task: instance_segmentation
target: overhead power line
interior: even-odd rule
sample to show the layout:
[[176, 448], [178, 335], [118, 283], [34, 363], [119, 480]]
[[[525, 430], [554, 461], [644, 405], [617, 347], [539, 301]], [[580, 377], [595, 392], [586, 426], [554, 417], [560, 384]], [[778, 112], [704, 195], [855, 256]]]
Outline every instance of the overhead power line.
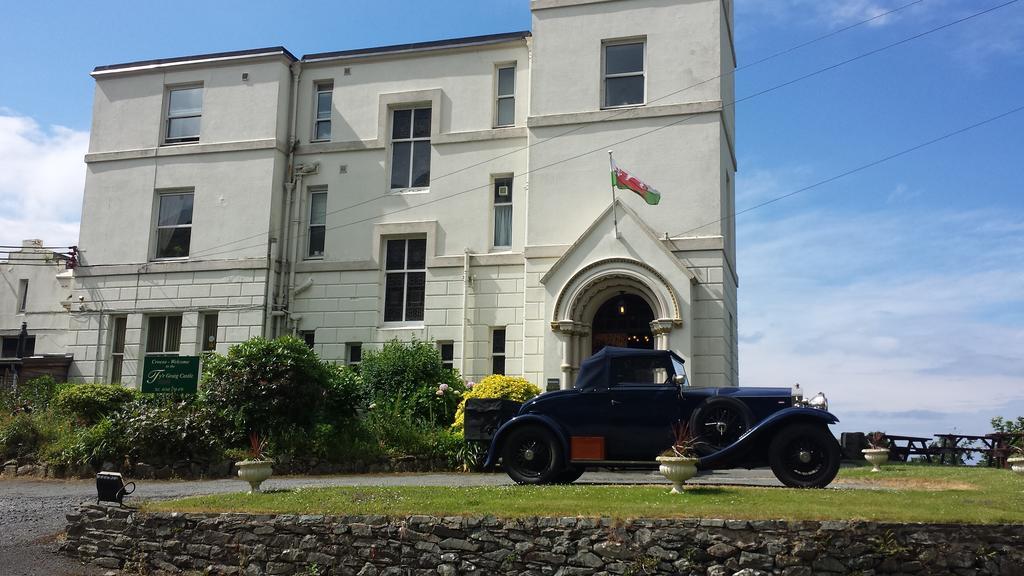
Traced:
[[[830, 32], [779, 51], [728, 72], [702, 80], [648, 101], [648, 105], [725, 77], [734, 76], [737, 72], [754, 67], [869, 23], [885, 18], [926, 1], [927, 0], [915, 0], [906, 4]], [[462, 172], [561, 138], [578, 131], [586, 127], [581, 125], [527, 145], [498, 155], [431, 178], [432, 183]], [[325, 213], [325, 217], [350, 210], [389, 197], [384, 194]], [[257, 238], [265, 234], [260, 233], [197, 252], [196, 255], [206, 254], [211, 250]], [[610, 114], [608, 119], [614, 119], [630, 111], [630, 109], [622, 109]], [[246, 246], [241, 249], [255, 246]]]
[[884, 163], [929, 146], [1022, 111], [1024, 104], [997, 115], [944, 134], [940, 136], [888, 155], [833, 176], [754, 205], [739, 211], [735, 215], [722, 218], [685, 230], [672, 236], [676, 237], [683, 236], [701, 229], [736, 217], [742, 214], [753, 211], [801, 193], [824, 185]]

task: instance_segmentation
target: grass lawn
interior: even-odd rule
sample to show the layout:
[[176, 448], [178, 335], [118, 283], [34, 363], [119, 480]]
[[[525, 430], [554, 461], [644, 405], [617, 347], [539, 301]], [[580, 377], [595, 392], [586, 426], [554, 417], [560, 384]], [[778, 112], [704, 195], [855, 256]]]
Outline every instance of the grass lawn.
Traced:
[[669, 495], [667, 485], [598, 485], [466, 487], [341, 487], [301, 489], [250, 495], [242, 493], [194, 497], [172, 501], [153, 501], [143, 504], [144, 511], [231, 512], [350, 515], [377, 514], [396, 516], [423, 514], [439, 516], [468, 514], [512, 517], [544, 515], [631, 518], [701, 517], [739, 519], [854, 519], [902, 522], [957, 523], [1024, 523], [1024, 479], [1005, 470], [908, 465], [888, 465], [882, 473], [872, 474], [867, 467], [843, 469], [835, 483], [857, 483], [879, 488], [875, 490], [857, 489], [808, 490], [719, 486], [692, 486], [682, 495]]

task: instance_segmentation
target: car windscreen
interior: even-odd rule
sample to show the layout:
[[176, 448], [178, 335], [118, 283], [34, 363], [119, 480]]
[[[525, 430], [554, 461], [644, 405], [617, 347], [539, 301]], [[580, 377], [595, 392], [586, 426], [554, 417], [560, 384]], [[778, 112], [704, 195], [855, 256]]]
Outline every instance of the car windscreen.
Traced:
[[611, 359], [611, 386], [638, 386], [669, 385], [673, 383], [672, 376], [676, 373], [672, 360], [668, 355], [662, 356], [622, 357]]

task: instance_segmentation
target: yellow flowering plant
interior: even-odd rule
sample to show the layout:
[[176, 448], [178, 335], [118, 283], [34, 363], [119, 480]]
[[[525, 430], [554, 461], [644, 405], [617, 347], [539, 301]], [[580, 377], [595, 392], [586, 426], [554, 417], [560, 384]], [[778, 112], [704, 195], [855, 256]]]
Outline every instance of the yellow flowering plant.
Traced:
[[491, 375], [475, 383], [471, 382], [467, 384], [467, 391], [463, 394], [462, 399], [457, 408], [452, 430], [461, 434], [464, 427], [464, 413], [466, 401], [471, 398], [487, 398], [491, 399], [498, 398], [522, 403], [541, 393], [541, 389], [524, 378], [504, 375]]

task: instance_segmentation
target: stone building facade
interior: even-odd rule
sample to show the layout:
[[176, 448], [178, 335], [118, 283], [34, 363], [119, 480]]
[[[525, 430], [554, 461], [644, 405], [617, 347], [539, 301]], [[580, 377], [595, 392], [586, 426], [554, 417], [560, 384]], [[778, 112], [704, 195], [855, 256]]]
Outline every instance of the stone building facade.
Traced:
[[[76, 379], [134, 383], [145, 355], [225, 351], [228, 346], [256, 335], [300, 334], [327, 360], [358, 363], [363, 349], [411, 337], [436, 341], [445, 360], [469, 379], [499, 372], [521, 375], [546, 388], [571, 386], [580, 362], [604, 344], [675, 349], [686, 359], [694, 385], [729, 386], [737, 381], [735, 240], [732, 4], [730, 0], [532, 0], [532, 31], [294, 57], [283, 47], [103, 66], [93, 71], [96, 87], [75, 293], [68, 340]], [[608, 149], [619, 165], [662, 191], [661, 203], [652, 207], [630, 191], [610, 192]]]

